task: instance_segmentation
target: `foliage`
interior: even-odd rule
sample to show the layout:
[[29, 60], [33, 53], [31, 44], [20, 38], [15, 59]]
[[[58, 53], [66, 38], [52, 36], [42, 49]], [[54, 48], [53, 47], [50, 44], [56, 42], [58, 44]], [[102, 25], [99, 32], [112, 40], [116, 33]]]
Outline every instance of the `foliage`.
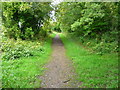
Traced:
[[7, 39], [2, 39], [4, 40], [0, 43], [2, 43], [1, 46], [1, 51], [3, 52], [2, 59], [5, 60], [10, 60], [22, 57], [34, 56], [34, 53], [32, 51], [34, 50], [32, 49], [41, 48], [41, 52], [42, 50], [43, 52], [41, 44], [43, 43], [39, 41], [40, 42], [36, 41], [33, 42], [29, 41], [23, 41], [19, 39], [17, 41], [10, 39], [12, 40], [9, 39], [5, 40]]
[[111, 56], [110, 52], [109, 54], [105, 54], [101, 56], [102, 55], [98, 55], [94, 53], [92, 53], [85, 48], [85, 47], [78, 45], [76, 41], [72, 38], [73, 39], [65, 37], [64, 35], [60, 35], [61, 38], [65, 46], [66, 50], [66, 52], [68, 56], [72, 61], [75, 68], [75, 70], [78, 75], [78, 79], [81, 83], [80, 88], [118, 88], [118, 75], [119, 77], [118, 70], [118, 54], [114, 53]]
[[3, 12], [2, 17], [3, 15], [2, 20], [3, 18], [3, 23], [4, 29], [3, 27], [4, 32], [7, 37], [16, 39], [19, 38], [24, 39], [22, 40], [28, 39], [32, 39], [40, 35], [42, 31], [43, 31], [42, 26], [49, 18], [50, 12], [52, 9], [49, 4], [51, 3], [48, 2], [44, 3], [32, 2], [2, 2], [3, 10], [2, 10]]
[[[119, 34], [118, 27], [118, 3], [112, 2], [73, 2], [63, 2], [59, 4], [56, 9], [56, 15], [58, 23], [60, 23], [60, 28], [65, 34], [67, 31], [67, 34], [72, 35], [76, 38], [76, 37], [80, 39], [79, 42], [80, 40], [83, 44], [86, 43], [86, 47], [88, 42], [94, 43], [93, 47], [92, 45], [93, 50], [95, 50], [99, 53], [116, 52], [118, 51], [118, 43], [117, 45], [118, 37], [118, 32]], [[91, 42], [91, 41], [95, 41], [96, 42]], [[72, 38], [74, 37], [72, 36], [71, 36]]]
[[57, 32], [61, 32], [60, 25], [59, 23], [55, 22], [54, 21], [52, 28], [53, 26], [52, 30]]
[[48, 29], [47, 24], [49, 24], [50, 12], [52, 9], [50, 5], [50, 2], [44, 2], [40, 3], [36, 2], [2, 2], [2, 22], [2, 31], [4, 34], [2, 35], [2, 39], [0, 41], [0, 54], [2, 50], [2, 88], [40, 88], [40, 84], [41, 80], [37, 78], [43, 73], [44, 68], [43, 67], [44, 64], [47, 63], [48, 56], [50, 55], [51, 51], [51, 37], [48, 37], [47, 34]]
[[[16, 45], [23, 45], [23, 48], [25, 45], [25, 47], [29, 47], [33, 48], [32, 51], [34, 56], [32, 57], [24, 57], [16, 58], [13, 60], [3, 60], [2, 63], [2, 88], [40, 88], [40, 84], [41, 80], [40, 81], [39, 76], [43, 74], [44, 69], [43, 67], [46, 62], [47, 64], [48, 57], [50, 56], [51, 50], [51, 46], [52, 40], [49, 36], [45, 42], [44, 40], [44, 45], [40, 43], [42, 42], [36, 41], [24, 41], [26, 42], [19, 40], [19, 42], [16, 42], [13, 47]], [[30, 48], [26, 48], [28, 49]]]
[[115, 41], [111, 43], [101, 42], [92, 47], [94, 51], [95, 49], [95, 51], [99, 53], [96, 54], [100, 54], [109, 53], [112, 51], [113, 52], [118, 52], [118, 43]]

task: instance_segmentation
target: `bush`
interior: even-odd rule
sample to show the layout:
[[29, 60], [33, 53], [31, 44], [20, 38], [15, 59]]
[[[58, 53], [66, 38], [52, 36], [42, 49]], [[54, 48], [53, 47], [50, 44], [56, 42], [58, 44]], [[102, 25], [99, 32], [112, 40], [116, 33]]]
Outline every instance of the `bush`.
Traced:
[[23, 47], [23, 46], [19, 46], [13, 49], [11, 48], [10, 47], [9, 51], [5, 52], [4, 53], [2, 57], [2, 59], [9, 60], [10, 60], [22, 57], [25, 56], [23, 57], [33, 56], [32, 52], [26, 48]]
[[33, 48], [34, 49], [36, 49], [40, 51], [41, 52], [45, 51], [44, 50], [43, 47], [42, 47], [40, 42], [36, 41], [32, 42], [31, 41], [27, 41], [17, 40], [18, 41], [12, 40], [3, 40], [2, 42], [1, 49], [2, 53], [3, 51], [2, 59], [5, 60], [12, 60], [17, 58], [24, 57], [34, 56]]
[[93, 48], [93, 50], [97, 51], [98, 53], [96, 54], [101, 54], [105, 53], [116, 52], [118, 51], [118, 45], [116, 45], [116, 42], [109, 43], [101, 42], [100, 43], [95, 45]]

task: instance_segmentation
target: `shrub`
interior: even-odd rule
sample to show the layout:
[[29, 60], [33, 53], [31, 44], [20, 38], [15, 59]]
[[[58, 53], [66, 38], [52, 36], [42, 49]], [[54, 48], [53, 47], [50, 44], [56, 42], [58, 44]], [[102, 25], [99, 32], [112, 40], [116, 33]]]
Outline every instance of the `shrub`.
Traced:
[[2, 59], [9, 60], [10, 60], [22, 57], [25, 56], [23, 57], [33, 56], [32, 52], [26, 48], [23, 47], [23, 46], [19, 46], [15, 48], [10, 48], [9, 51], [5, 52], [4, 53], [2, 57]]
[[2, 53], [3, 51], [2, 59], [5, 60], [12, 60], [17, 58], [24, 57], [34, 56], [33, 48], [34, 49], [38, 51], [43, 52], [44, 52], [44, 48], [42, 47], [40, 42], [36, 41], [32, 42], [31, 41], [27, 41], [17, 40], [18, 41], [12, 40], [3, 40], [2, 42], [1, 49]]
[[118, 50], [118, 44], [117, 46], [116, 42], [109, 43], [103, 42], [101, 42], [97, 44], [93, 47], [93, 51], [94, 50], [99, 53], [96, 54], [110, 53], [113, 52], [117, 52]]

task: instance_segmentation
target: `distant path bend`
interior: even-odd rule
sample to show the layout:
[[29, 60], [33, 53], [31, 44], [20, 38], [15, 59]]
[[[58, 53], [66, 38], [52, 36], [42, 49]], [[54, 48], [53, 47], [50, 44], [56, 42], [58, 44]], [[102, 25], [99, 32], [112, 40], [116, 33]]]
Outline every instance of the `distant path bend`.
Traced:
[[53, 40], [52, 48], [53, 48], [52, 56], [51, 60], [52, 59], [46, 66], [47, 70], [45, 71], [45, 75], [39, 78], [43, 79], [42, 80], [42, 84], [41, 84], [43, 88], [76, 88], [79, 86], [78, 83], [77, 79], [76, 81], [75, 78], [76, 73], [75, 75], [74, 71], [71, 61], [67, 59], [66, 55], [65, 54], [65, 49], [63, 44], [59, 37], [59, 35], [56, 35], [54, 39]]

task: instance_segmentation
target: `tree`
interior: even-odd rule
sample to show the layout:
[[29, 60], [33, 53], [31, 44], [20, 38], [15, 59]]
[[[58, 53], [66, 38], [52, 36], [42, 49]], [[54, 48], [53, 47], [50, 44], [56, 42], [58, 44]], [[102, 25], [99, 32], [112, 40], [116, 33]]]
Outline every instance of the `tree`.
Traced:
[[24, 40], [27, 39], [32, 39], [34, 37], [38, 36], [39, 32], [42, 30], [42, 26], [44, 22], [46, 22], [49, 18], [49, 17], [50, 12], [52, 9], [49, 4], [51, 3], [48, 2], [44, 3], [32, 2], [3, 2], [3, 22], [5, 35], [9, 37], [9, 38], [13, 38], [15, 39], [20, 38]]
[[60, 27], [64, 32], [68, 32], [76, 34], [78, 36], [82, 36], [80, 35], [87, 37], [85, 36], [93, 38], [94, 37], [102, 37], [100, 36], [105, 34], [103, 33], [115, 31], [117, 30], [118, 15], [117, 10], [118, 12], [118, 3], [110, 2], [109, 3], [105, 2], [74, 2], [75, 3], [69, 2], [63, 2], [59, 4], [57, 10], [56, 8], [56, 13], [57, 21], [60, 23]]

